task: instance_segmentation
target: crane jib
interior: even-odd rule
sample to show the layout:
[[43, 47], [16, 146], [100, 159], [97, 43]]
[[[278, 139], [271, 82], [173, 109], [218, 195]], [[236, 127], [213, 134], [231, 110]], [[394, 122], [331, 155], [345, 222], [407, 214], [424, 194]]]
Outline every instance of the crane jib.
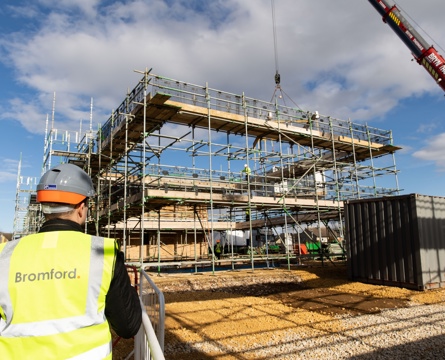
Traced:
[[421, 63], [436, 81], [443, 90], [445, 90], [445, 81], [441, 81], [445, 78], [445, 59], [432, 47], [426, 51], [421, 61]]
[[445, 78], [445, 59], [436, 51], [434, 47], [428, 44], [423, 38], [410, 24], [403, 16], [400, 12], [395, 3], [389, 0], [368, 0], [379, 13], [382, 17], [383, 21], [389, 25], [398, 36], [405, 44], [409, 48], [417, 62], [423, 66], [430, 74], [445, 92], [445, 81], [441, 80]]

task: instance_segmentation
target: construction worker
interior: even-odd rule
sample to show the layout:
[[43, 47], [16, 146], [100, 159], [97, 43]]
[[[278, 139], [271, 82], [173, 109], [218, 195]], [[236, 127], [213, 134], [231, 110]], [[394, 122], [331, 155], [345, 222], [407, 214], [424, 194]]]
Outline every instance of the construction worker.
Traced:
[[214, 249], [215, 256], [216, 256], [218, 260], [220, 260], [222, 251], [222, 247], [220, 241], [221, 240], [216, 240], [216, 243]]
[[245, 180], [248, 181], [249, 179], [250, 173], [251, 175], [251, 170], [246, 163], [244, 166], [244, 168], [241, 172], [245, 174]]
[[131, 286], [124, 262], [123, 253], [119, 251], [115, 240], [84, 234], [83, 229], [87, 216], [89, 198], [95, 195], [93, 184], [89, 176], [80, 168], [72, 164], [62, 164], [50, 170], [43, 175], [37, 187], [37, 200], [41, 205], [46, 220], [39, 233], [0, 245], [0, 359], [112, 359], [110, 326], [122, 338], [132, 338], [140, 328], [142, 316], [141, 307], [136, 290]]

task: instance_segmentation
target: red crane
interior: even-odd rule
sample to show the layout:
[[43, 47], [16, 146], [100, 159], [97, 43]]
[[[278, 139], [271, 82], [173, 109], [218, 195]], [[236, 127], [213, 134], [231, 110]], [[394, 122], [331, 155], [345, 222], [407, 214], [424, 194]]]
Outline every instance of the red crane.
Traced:
[[401, 13], [394, 2], [390, 0], [368, 0], [373, 6], [382, 16], [383, 21], [389, 25], [410, 50], [416, 61], [426, 69], [440, 87], [445, 91], [445, 64], [445, 60], [437, 51], [433, 46], [428, 44], [425, 40], [410, 24]]

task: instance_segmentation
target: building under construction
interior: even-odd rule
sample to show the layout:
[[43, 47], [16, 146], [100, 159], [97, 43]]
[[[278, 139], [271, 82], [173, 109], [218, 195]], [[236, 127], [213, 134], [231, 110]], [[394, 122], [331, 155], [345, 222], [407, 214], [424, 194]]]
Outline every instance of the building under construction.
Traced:
[[[92, 121], [86, 131], [73, 132], [56, 130], [47, 120], [43, 165], [43, 171], [61, 162], [71, 162], [84, 168], [95, 182], [97, 197], [91, 210], [88, 232], [118, 238], [125, 252], [127, 260], [149, 265], [214, 264], [213, 247], [218, 240], [224, 247], [223, 259], [229, 261], [258, 261], [274, 257], [290, 259], [300, 254], [299, 235], [310, 227], [318, 229], [320, 240], [322, 228], [342, 240], [343, 200], [399, 194], [394, 153], [401, 148], [394, 146], [391, 132], [282, 105], [277, 102], [268, 102], [163, 77], [145, 71], [140, 81], [98, 130], [93, 130]], [[18, 237], [37, 229], [41, 217], [32, 190], [36, 181], [19, 175], [17, 183], [16, 217], [14, 235]], [[272, 255], [270, 244], [276, 242], [281, 239], [282, 250]], [[29, 207], [23, 210], [24, 201]]]

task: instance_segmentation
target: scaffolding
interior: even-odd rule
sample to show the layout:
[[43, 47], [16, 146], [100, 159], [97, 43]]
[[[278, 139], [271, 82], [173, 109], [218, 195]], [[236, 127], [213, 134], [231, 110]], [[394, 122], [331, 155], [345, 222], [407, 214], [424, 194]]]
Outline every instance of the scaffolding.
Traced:
[[[215, 266], [214, 246], [217, 238], [224, 241], [229, 250], [226, 259], [233, 263], [242, 259], [252, 264], [259, 259], [269, 261], [269, 241], [274, 235], [303, 232], [309, 224], [317, 224], [319, 231], [331, 223], [342, 224], [343, 200], [398, 195], [399, 191], [394, 153], [401, 148], [393, 145], [392, 132], [282, 105], [278, 101], [268, 102], [201, 86], [159, 76], [145, 70], [140, 81], [97, 132], [92, 131], [92, 116], [89, 130], [82, 136], [75, 134], [75, 147], [64, 141], [65, 149], [58, 150], [54, 148], [56, 129], [48, 130], [49, 140], [45, 142], [44, 169], [55, 155], [63, 162], [71, 162], [83, 167], [92, 177], [98, 191], [94, 208], [90, 215], [89, 232], [120, 239], [127, 259], [144, 266], [179, 266], [185, 264]], [[238, 231], [245, 233], [244, 258], [233, 251], [235, 242], [232, 235]], [[292, 241], [277, 258], [288, 260], [298, 257]], [[242, 171], [246, 164], [250, 171], [249, 175]], [[340, 225], [337, 237], [343, 237]]]
[[22, 160], [21, 156], [18, 167], [16, 188], [15, 209], [15, 214], [14, 218], [12, 239], [18, 239], [26, 235], [34, 233], [38, 231], [40, 224], [40, 207], [36, 200], [36, 194], [35, 190], [37, 185], [37, 177], [32, 177], [22, 176]]

